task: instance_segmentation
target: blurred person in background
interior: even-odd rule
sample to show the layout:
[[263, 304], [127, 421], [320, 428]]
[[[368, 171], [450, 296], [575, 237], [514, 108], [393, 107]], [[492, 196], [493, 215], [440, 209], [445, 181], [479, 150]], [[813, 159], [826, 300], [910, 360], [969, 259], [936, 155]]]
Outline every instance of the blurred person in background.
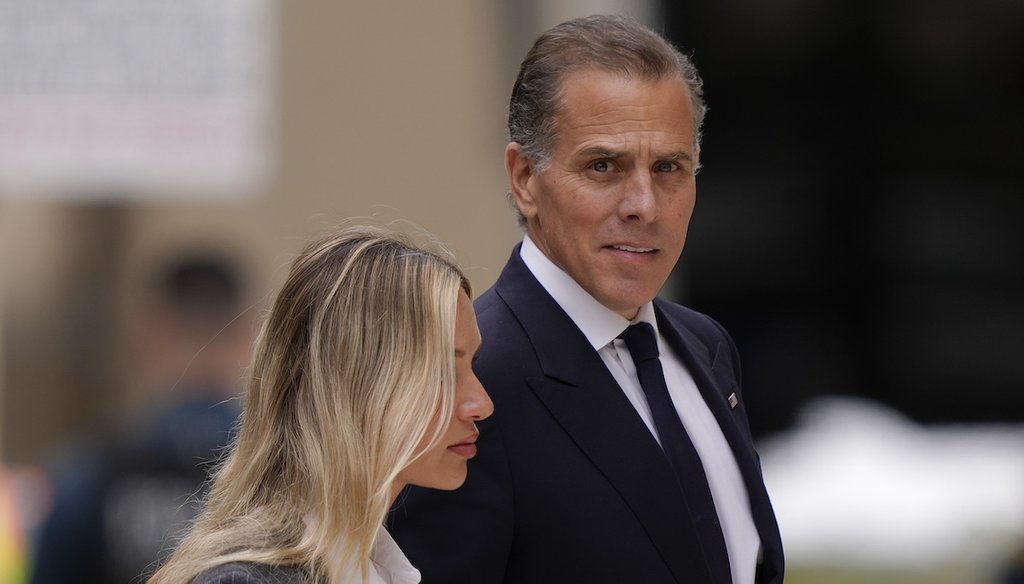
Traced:
[[31, 583], [40, 584], [79, 582], [123, 584], [134, 581], [173, 547], [173, 539], [197, 513], [195, 495], [206, 479], [209, 466], [227, 443], [241, 407], [237, 400], [253, 337], [250, 317], [242, 306], [243, 288], [239, 267], [215, 253], [186, 254], [172, 262], [157, 276], [153, 297], [133, 330], [130, 349], [147, 387], [145, 408], [130, 419], [67, 447], [53, 474], [53, 508], [41, 527], [35, 547]]
[[350, 228], [310, 244], [295, 261], [257, 340], [241, 423], [231, 451], [216, 474], [203, 512], [171, 558], [152, 577], [149, 584], [218, 583], [368, 583], [413, 584], [420, 576], [382, 526], [387, 511], [407, 483], [442, 489], [456, 489], [466, 479], [468, 459], [475, 455], [476, 422], [491, 415], [491, 402], [470, 365], [481, 343], [471, 303], [469, 283], [459, 269], [446, 258], [416, 246], [397, 234], [374, 228]]
[[524, 59], [512, 91], [505, 162], [513, 201], [526, 232], [495, 284], [475, 302], [485, 344], [473, 367], [494, 398], [496, 414], [481, 426], [480, 456], [472, 462], [466, 486], [452, 493], [415, 488], [392, 515], [395, 537], [423, 572], [424, 582], [448, 583], [637, 582], [650, 583], [782, 584], [783, 548], [749, 429], [736, 347], [724, 329], [708, 316], [656, 297], [680, 257], [695, 203], [700, 131], [705, 109], [699, 76], [691, 61], [658, 34], [625, 17], [597, 16], [568, 21], [543, 32]]

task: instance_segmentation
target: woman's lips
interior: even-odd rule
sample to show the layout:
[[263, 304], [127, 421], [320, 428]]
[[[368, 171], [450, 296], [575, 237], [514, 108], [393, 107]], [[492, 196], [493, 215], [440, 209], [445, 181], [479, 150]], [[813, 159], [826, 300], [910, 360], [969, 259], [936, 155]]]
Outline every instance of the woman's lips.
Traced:
[[475, 444], [478, 435], [474, 435], [459, 443], [448, 446], [448, 450], [468, 459], [474, 457], [477, 452], [477, 448]]

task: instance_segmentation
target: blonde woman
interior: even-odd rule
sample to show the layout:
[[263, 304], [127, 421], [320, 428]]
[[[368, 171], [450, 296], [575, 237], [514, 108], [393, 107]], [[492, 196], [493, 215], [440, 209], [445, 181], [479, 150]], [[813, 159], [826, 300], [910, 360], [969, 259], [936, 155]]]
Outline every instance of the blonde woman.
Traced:
[[348, 229], [309, 245], [296, 260], [258, 338], [244, 411], [236, 441], [215, 476], [202, 514], [169, 560], [150, 578], [149, 584], [308, 583], [418, 583], [419, 575], [382, 526], [386, 513], [406, 484], [451, 490], [464, 483], [468, 459], [475, 455], [476, 421], [488, 417], [494, 407], [472, 371], [471, 362], [481, 342], [471, 303], [469, 282], [452, 262], [389, 231], [366, 227]]

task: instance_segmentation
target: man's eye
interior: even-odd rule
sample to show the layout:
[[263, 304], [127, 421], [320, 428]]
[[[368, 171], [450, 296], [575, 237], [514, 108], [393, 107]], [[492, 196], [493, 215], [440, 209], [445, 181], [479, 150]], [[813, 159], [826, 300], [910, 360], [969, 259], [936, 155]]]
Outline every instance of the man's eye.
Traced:
[[608, 172], [611, 170], [611, 166], [609, 162], [605, 160], [601, 160], [591, 163], [591, 169], [601, 173]]
[[675, 162], [669, 161], [659, 162], [655, 167], [655, 172], [671, 172], [678, 169], [679, 165]]

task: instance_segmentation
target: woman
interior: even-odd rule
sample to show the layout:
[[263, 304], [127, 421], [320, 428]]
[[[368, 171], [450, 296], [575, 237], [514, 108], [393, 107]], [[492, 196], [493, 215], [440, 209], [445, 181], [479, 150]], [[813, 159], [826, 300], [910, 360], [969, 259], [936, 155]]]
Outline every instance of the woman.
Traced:
[[235, 443], [213, 480], [204, 511], [168, 562], [148, 581], [152, 583], [264, 583], [419, 582], [419, 575], [382, 526], [388, 510], [406, 484], [454, 490], [465, 481], [467, 460], [475, 454], [476, 421], [490, 416], [493, 406], [472, 371], [471, 361], [480, 343], [467, 280], [452, 262], [415, 246], [392, 232], [366, 227], [346, 230], [308, 246], [295, 262], [258, 338], [243, 416]]

